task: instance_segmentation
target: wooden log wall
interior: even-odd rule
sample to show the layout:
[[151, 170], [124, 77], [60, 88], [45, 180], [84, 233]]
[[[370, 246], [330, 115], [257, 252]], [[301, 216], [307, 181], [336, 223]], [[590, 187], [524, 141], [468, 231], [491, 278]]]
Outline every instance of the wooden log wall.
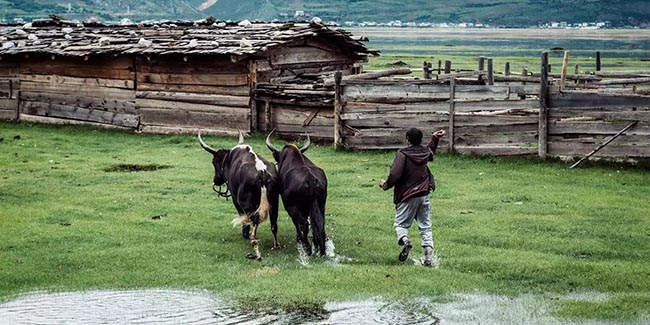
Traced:
[[195, 133], [200, 130], [206, 133], [221, 134], [235, 134], [240, 130], [247, 132], [250, 128], [250, 77], [247, 63], [234, 63], [226, 59], [191, 57], [175, 57], [137, 58], [135, 103], [141, 117], [140, 128], [143, 132], [160, 133]]
[[342, 71], [344, 75], [355, 73], [355, 63], [358, 63], [358, 59], [350, 57], [349, 53], [338, 53], [339, 49], [317, 40], [307, 40], [300, 44], [294, 44], [294, 46], [281, 48], [271, 53], [264, 59], [256, 61], [257, 76], [256, 81], [260, 83], [281, 83], [305, 75], [315, 75], [328, 72]]
[[20, 83], [18, 65], [16, 62], [8, 62], [5, 60], [0, 62], [0, 119], [9, 120], [14, 120], [18, 118], [18, 96], [20, 87]]
[[[306, 40], [271, 53], [266, 59], [257, 61], [255, 65], [257, 73], [256, 78], [257, 84], [255, 92], [255, 109], [257, 117], [257, 129], [263, 132], [268, 132], [274, 128], [278, 134], [292, 138], [297, 138], [309, 134], [312, 139], [324, 141], [332, 141], [333, 135], [334, 87], [330, 86], [323, 86], [320, 82], [325, 75], [340, 71], [345, 75], [356, 73], [358, 60], [345, 53], [339, 53], [337, 49], [319, 40]], [[302, 83], [297, 83], [297, 79], [312, 78], [314, 82]]]
[[537, 151], [537, 137], [539, 105], [539, 86], [533, 85], [504, 86], [470, 85], [456, 85], [451, 89], [451, 83], [435, 80], [377, 80], [373, 81], [347, 81], [343, 87], [342, 101], [343, 105], [341, 118], [344, 124], [343, 141], [345, 147], [353, 149], [395, 149], [405, 146], [405, 131], [411, 127], [418, 127], [427, 135], [438, 129], [450, 130], [450, 108], [454, 115], [453, 128], [453, 148], [450, 148], [449, 139], [443, 138], [440, 144], [440, 150], [454, 150], [461, 153], [500, 155], [535, 155]]
[[30, 120], [47, 121], [55, 123], [62, 123], [68, 120], [111, 125], [132, 128], [138, 128], [139, 118], [135, 104], [133, 70], [133, 61], [127, 58], [100, 57], [88, 58], [75, 58], [44, 56], [30, 58], [21, 62], [19, 70], [20, 87], [19, 112], [21, 120]]
[[269, 132], [274, 128], [278, 134], [293, 138], [300, 137], [308, 133], [312, 139], [324, 141], [332, 141], [333, 133], [334, 89], [313, 89], [310, 85], [288, 84], [277, 85], [269, 84], [258, 84], [255, 96], [258, 112], [258, 131]]
[[613, 95], [595, 92], [575, 91], [565, 91], [561, 93], [552, 91], [549, 98], [548, 143], [548, 155], [563, 156], [584, 156], [596, 148], [633, 121], [639, 121], [638, 123], [594, 155], [593, 157], [631, 159], [646, 158], [650, 157], [650, 96], [628, 95]]

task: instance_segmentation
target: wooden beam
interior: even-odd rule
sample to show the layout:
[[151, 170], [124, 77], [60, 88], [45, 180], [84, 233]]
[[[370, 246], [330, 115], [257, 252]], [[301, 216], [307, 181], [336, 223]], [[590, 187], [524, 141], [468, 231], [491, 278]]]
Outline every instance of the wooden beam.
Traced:
[[488, 58], [487, 62], [488, 66], [488, 84], [490, 85], [494, 85], [494, 75], [493, 62], [493, 58]]
[[547, 155], [547, 145], [548, 101], [548, 52], [543, 52], [541, 58], [541, 78], [539, 98], [540, 98], [539, 120], [538, 135], [538, 154], [541, 159], [545, 160]]
[[560, 91], [562, 91], [564, 89], [565, 85], [567, 72], [569, 55], [569, 51], [564, 51], [564, 55], [563, 60], [561, 74], [560, 87]]
[[342, 93], [343, 89], [341, 84], [342, 74], [340, 71], [337, 71], [334, 76], [335, 90], [335, 98], [334, 121], [334, 143], [335, 149], [339, 150], [343, 148], [342, 130], [343, 126], [341, 115], [343, 108], [342, 98], [343, 94]]
[[[377, 79], [377, 78], [395, 75], [403, 75], [410, 74], [412, 71], [408, 68], [404, 68], [400, 69], [396, 69], [377, 71], [359, 74], [353, 75], [347, 75], [342, 77], [342, 81], [357, 80]], [[324, 84], [326, 86], [330, 86], [335, 85], [335, 78], [325, 79]]]
[[638, 123], [638, 121], [633, 121], [633, 122], [629, 124], [624, 128], [612, 137], [600, 145], [595, 149], [570, 167], [570, 169], [571, 169], [577, 166], [585, 160], [592, 156], [593, 155], [606, 146], [626, 131]]
[[600, 51], [596, 51], [596, 71], [600, 71], [601, 69], [601, 53]]
[[455, 130], [455, 97], [456, 79], [452, 78], [450, 81], [449, 104], [449, 126], [448, 130], [449, 152], [454, 152]]

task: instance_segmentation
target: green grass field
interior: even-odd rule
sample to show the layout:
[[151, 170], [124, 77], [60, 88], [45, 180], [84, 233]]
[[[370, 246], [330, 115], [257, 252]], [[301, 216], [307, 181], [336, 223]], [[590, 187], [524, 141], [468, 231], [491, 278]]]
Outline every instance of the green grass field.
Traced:
[[576, 64], [580, 73], [588, 73], [596, 70], [595, 53], [601, 51], [601, 70], [606, 71], [645, 71], [650, 67], [650, 33], [646, 30], [605, 29], [601, 30], [582, 30], [508, 29], [415, 28], [354, 28], [350, 30], [356, 35], [367, 36], [370, 40], [367, 44], [370, 48], [382, 50], [379, 57], [370, 57], [365, 70], [380, 70], [403, 67], [408, 67], [414, 70], [413, 76], [422, 77], [421, 69], [424, 61], [431, 62], [435, 70], [441, 60], [443, 70], [446, 59], [452, 62], [452, 69], [474, 70], [478, 68], [478, 57], [493, 58], [495, 71], [502, 74], [505, 69], [505, 64], [509, 61], [512, 74], [520, 74], [523, 68], [527, 68], [529, 72], [540, 72], [541, 52], [548, 51], [552, 72], [559, 73], [561, 69], [564, 49], [570, 51], [568, 73], [574, 73]]
[[[650, 316], [650, 172], [635, 168], [586, 166], [569, 171], [566, 164], [528, 159], [478, 158], [441, 155], [430, 165], [438, 181], [438, 189], [432, 194], [435, 247], [441, 261], [437, 270], [397, 261], [398, 248], [392, 230], [393, 209], [392, 192], [382, 192], [375, 183], [387, 174], [394, 152], [336, 152], [329, 146], [311, 146], [307, 155], [326, 170], [329, 180], [329, 200], [327, 206], [327, 231], [343, 261], [335, 264], [329, 258], [314, 258], [305, 266], [298, 262], [294, 228], [285, 211], [280, 208], [279, 237], [284, 248], [272, 252], [269, 223], [260, 227], [263, 261], [250, 261], [244, 257], [251, 247], [230, 224], [236, 212], [231, 202], [216, 197], [211, 189], [213, 172], [210, 155], [200, 148], [194, 135], [165, 136], [137, 134], [78, 126], [52, 126], [0, 121], [0, 300], [33, 290], [67, 291], [93, 289], [153, 288], [204, 288], [254, 307], [271, 305], [280, 308], [316, 308], [326, 302], [380, 296], [400, 300], [423, 296], [441, 299], [452, 293], [480, 293], [512, 296], [534, 295], [551, 302], [553, 315], [564, 319], [642, 322]], [[553, 300], [554, 296], [574, 293], [605, 295], [604, 300]], [[237, 143], [235, 137], [204, 137], [214, 147], [232, 147]], [[270, 157], [259, 134], [246, 140], [265, 157]], [[149, 166], [150, 171], [122, 172], [119, 165]], [[416, 227], [412, 229], [415, 258], [421, 255]]]

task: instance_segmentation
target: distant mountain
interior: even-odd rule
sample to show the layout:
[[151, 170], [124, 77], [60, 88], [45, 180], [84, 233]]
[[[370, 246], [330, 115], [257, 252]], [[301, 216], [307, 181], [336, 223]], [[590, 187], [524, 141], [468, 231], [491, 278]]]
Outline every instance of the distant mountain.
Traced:
[[499, 1], [469, 0], [446, 1], [432, 0], [393, 1], [387, 0], [198, 0], [15, 0], [0, 0], [0, 18], [11, 23], [16, 17], [28, 20], [45, 17], [49, 14], [56, 14], [66, 18], [84, 20], [91, 16], [96, 16], [105, 21], [118, 21], [126, 17], [132, 21], [153, 20], [199, 19], [211, 16], [224, 20], [301, 20], [318, 17], [325, 21], [342, 23], [346, 21], [363, 22], [383, 22], [396, 21], [422, 23], [457, 23], [461, 22], [497, 26], [526, 27], [552, 22], [580, 23], [585, 22], [608, 21], [611, 26], [650, 26], [650, 2], [646, 0], [503, 0]]

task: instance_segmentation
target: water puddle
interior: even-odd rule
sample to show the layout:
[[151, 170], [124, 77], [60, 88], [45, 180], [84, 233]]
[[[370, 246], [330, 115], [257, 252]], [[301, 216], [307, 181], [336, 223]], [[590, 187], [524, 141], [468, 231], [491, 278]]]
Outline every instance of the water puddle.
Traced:
[[439, 320], [434, 316], [404, 309], [400, 305], [385, 303], [378, 300], [326, 304], [321, 311], [294, 313], [275, 310], [265, 311], [241, 311], [232, 303], [203, 291], [164, 290], [151, 290], [99, 291], [57, 293], [35, 292], [22, 296], [15, 300], [0, 304], [0, 323], [5, 324], [182, 324], [435, 324]]
[[[528, 295], [513, 298], [509, 297], [483, 294], [466, 294], [452, 295], [447, 302], [437, 302], [425, 297], [401, 302], [388, 302], [380, 298], [325, 304], [321, 310], [298, 312], [287, 312], [279, 310], [251, 311], [242, 311], [236, 304], [204, 291], [191, 291], [153, 289], [149, 290], [97, 291], [62, 293], [32, 292], [11, 301], [0, 304], [0, 323], [5, 324], [212, 324], [469, 324], [551, 324], [555, 323], [572, 324], [595, 324], [598, 322], [569, 322], [551, 317], [552, 301], [559, 299], [578, 299], [594, 296], [590, 294], [556, 297], [551, 299]], [[596, 299], [607, 299], [603, 294]]]

